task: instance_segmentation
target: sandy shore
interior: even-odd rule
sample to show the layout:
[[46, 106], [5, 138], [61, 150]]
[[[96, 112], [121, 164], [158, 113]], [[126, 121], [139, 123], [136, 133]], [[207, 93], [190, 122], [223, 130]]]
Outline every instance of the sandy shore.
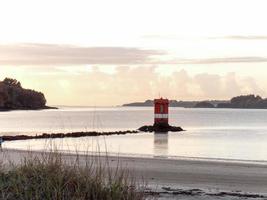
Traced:
[[[114, 157], [110, 156], [109, 159], [111, 168], [117, 168], [119, 158], [120, 165], [125, 166], [132, 172], [133, 176], [146, 181], [149, 187], [155, 191], [155, 188], [165, 191], [178, 191], [182, 188], [186, 191], [193, 189], [200, 189], [206, 193], [219, 193], [223, 191], [231, 192], [235, 197], [235, 193], [241, 193], [262, 194], [267, 197], [267, 165], [241, 163], [212, 161], [190, 160], [175, 160], [156, 158], [152, 158]], [[4, 150], [0, 155], [0, 161], [7, 163], [11, 161], [15, 163], [19, 163], [21, 159], [29, 154], [25, 151], [11, 150]], [[76, 155], [64, 154], [63, 156], [65, 160], [70, 161], [75, 159]], [[42, 155], [38, 152], [31, 153], [38, 156]], [[104, 162], [107, 157], [102, 156], [101, 158]], [[81, 155], [80, 159], [83, 160], [85, 157]], [[266, 199], [262, 197], [261, 199]]]

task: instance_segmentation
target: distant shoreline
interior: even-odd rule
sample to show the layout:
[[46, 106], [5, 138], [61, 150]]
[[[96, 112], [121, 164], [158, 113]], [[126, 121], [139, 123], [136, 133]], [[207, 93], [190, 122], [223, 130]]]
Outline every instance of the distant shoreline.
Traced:
[[[257, 95], [258, 96], [251, 94], [253, 95], [244, 95], [233, 97], [232, 99], [228, 100], [215, 100], [195, 101], [185, 101], [169, 100], [169, 107], [173, 107], [194, 108], [219, 108], [240, 109], [267, 109], [267, 99], [261, 97]], [[152, 100], [147, 100], [143, 102], [137, 102], [125, 104], [121, 105], [124, 107], [134, 107], [132, 106], [139, 107], [146, 107], [146, 106], [150, 107], [154, 106], [154, 101]]]
[[[230, 107], [221, 108], [213, 107], [215, 108], [205, 107], [186, 107], [174, 106], [170, 106], [170, 108], [176, 108], [191, 109], [206, 109], [217, 110], [215, 109], [220, 110], [226, 109], [229, 110], [267, 110], [267, 108], [228, 108]], [[130, 107], [134, 108], [135, 107], [140, 108], [144, 107], [143, 108], [147, 107], [151, 108], [154, 106], [126, 106], [123, 105], [119, 107], [125, 107], [132, 108]]]
[[4, 112], [15, 111], [31, 111], [44, 110], [55, 109], [59, 109], [58, 107], [48, 106], [44, 106], [46, 107], [38, 108], [33, 108], [35, 109], [27, 108], [0, 108], [0, 112]]

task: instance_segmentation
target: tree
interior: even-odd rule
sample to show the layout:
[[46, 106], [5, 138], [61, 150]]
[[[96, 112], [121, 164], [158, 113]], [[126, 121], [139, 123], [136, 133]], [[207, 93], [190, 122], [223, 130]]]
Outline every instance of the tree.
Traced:
[[45, 97], [43, 93], [28, 89], [26, 89], [22, 88], [21, 83], [15, 79], [9, 78], [5, 78], [4, 81], [0, 82], [0, 108], [5, 109], [41, 109], [46, 107], [46, 101]]
[[3, 82], [5, 85], [12, 86], [20, 87], [21, 89], [21, 83], [15, 79], [9, 78], [5, 78]]

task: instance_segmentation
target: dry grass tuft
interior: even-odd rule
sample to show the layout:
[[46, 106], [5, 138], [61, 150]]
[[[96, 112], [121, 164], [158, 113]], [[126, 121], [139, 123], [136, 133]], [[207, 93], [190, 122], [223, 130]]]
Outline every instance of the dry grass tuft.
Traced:
[[25, 158], [20, 165], [12, 165], [12, 163], [7, 167], [0, 167], [0, 199], [7, 200], [21, 199], [30, 200], [32, 199], [37, 200], [111, 200], [138, 200], [145, 199], [144, 194], [140, 186], [135, 181], [131, 179], [127, 170], [123, 169], [119, 166], [115, 169], [110, 169], [108, 159], [107, 157], [105, 163], [102, 163], [99, 158], [93, 158], [90, 156], [86, 156], [81, 159], [77, 153], [75, 160], [70, 161], [64, 157], [61, 153], [45, 153], [38, 156], [34, 155], [30, 155]]

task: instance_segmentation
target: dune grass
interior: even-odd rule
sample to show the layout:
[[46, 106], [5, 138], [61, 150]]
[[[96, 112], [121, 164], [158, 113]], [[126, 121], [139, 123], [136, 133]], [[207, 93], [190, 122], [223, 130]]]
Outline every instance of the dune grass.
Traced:
[[138, 200], [145, 199], [144, 193], [141, 185], [140, 185], [130, 177], [130, 173], [126, 169], [119, 166], [119, 162], [115, 169], [109, 167], [109, 161], [107, 156], [104, 163], [99, 157], [85, 156], [84, 155], [82, 160], [78, 154], [74, 156], [74, 159], [68, 159], [68, 156], [62, 154], [57, 152], [51, 152], [38, 155], [30, 154], [23, 159], [20, 164], [16, 164], [10, 163], [6, 166], [1, 165], [0, 172], [0, 199], [7, 200], [80, 200], [129, 200]]

